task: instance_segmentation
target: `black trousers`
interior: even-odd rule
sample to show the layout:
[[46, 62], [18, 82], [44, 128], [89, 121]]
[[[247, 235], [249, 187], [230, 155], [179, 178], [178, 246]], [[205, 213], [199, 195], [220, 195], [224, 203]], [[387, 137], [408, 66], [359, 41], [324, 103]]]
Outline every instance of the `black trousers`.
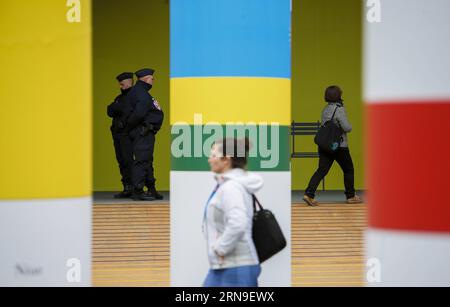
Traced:
[[142, 190], [145, 186], [149, 187], [155, 185], [156, 180], [154, 176], [153, 159], [155, 140], [155, 133], [150, 132], [143, 137], [139, 132], [135, 131], [132, 135], [133, 147], [134, 161], [132, 169], [132, 179], [133, 185], [136, 190]]
[[322, 180], [328, 173], [334, 161], [338, 163], [342, 170], [344, 174], [344, 178], [345, 192], [347, 199], [351, 198], [355, 196], [354, 179], [354, 168], [352, 159], [348, 148], [339, 148], [335, 153], [331, 154], [324, 152], [319, 149], [319, 166], [317, 170], [312, 177], [306, 190], [305, 194], [310, 197], [314, 199], [317, 188]]
[[119, 165], [122, 183], [125, 189], [128, 187], [132, 186], [132, 168], [134, 160], [133, 157], [132, 145], [131, 138], [127, 134], [119, 133], [112, 133], [115, 151], [116, 158]]

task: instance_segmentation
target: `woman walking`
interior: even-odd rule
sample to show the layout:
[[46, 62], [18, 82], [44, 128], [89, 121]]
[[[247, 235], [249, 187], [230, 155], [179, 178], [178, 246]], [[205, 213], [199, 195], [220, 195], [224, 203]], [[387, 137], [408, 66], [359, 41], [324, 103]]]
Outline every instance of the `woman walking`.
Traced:
[[362, 203], [361, 199], [355, 194], [354, 181], [354, 168], [348, 145], [348, 140], [347, 133], [352, 132], [352, 127], [347, 117], [342, 97], [343, 92], [339, 86], [329, 86], [325, 92], [325, 100], [328, 104], [324, 109], [322, 113], [321, 124], [323, 125], [331, 119], [341, 127], [343, 131], [339, 147], [334, 153], [327, 153], [319, 148], [319, 167], [311, 179], [302, 199], [310, 206], [316, 206], [319, 204], [315, 199], [315, 195], [318, 185], [328, 173], [334, 161], [338, 163], [344, 174], [345, 195], [347, 199], [347, 203], [351, 204]]
[[249, 148], [249, 143], [247, 139], [242, 141], [231, 138], [215, 143], [212, 148], [210, 157], [208, 161], [217, 181], [217, 185], [206, 205], [203, 229], [207, 242], [207, 246], [210, 270], [204, 283], [204, 287], [258, 287], [258, 278], [261, 272], [258, 256], [252, 238], [252, 231], [253, 209], [252, 194], [256, 193], [263, 185], [263, 181], [259, 176], [246, 172], [247, 159]]

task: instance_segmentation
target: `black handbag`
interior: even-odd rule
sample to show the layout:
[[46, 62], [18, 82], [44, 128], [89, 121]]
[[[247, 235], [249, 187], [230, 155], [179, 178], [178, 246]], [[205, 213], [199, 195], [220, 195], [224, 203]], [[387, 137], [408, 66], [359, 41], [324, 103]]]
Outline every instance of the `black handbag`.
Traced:
[[328, 153], [334, 153], [339, 147], [340, 143], [343, 133], [343, 131], [339, 125], [334, 122], [334, 118], [337, 110], [339, 107], [338, 105], [335, 110], [331, 119], [322, 125], [319, 129], [315, 137], [314, 142], [318, 145], [320, 149]]
[[[263, 208], [255, 195], [252, 195], [253, 199], [253, 208], [254, 212], [253, 219], [253, 225], [252, 234], [254, 243], [259, 259], [260, 263], [262, 263], [276, 254], [285, 248], [287, 244], [286, 240], [278, 223], [273, 213], [268, 210]], [[260, 210], [256, 210], [258, 206]]]

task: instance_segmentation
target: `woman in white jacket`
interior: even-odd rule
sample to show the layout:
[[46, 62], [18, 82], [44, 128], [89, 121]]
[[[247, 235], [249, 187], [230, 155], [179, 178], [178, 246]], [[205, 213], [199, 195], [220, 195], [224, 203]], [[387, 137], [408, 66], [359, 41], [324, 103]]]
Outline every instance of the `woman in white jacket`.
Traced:
[[211, 155], [208, 161], [212, 170], [216, 175], [217, 185], [206, 205], [203, 229], [207, 242], [208, 256], [211, 268], [204, 283], [204, 287], [258, 287], [258, 278], [261, 272], [258, 256], [252, 238], [253, 207], [252, 194], [256, 193], [263, 185], [263, 181], [259, 176], [249, 173], [245, 170], [249, 148], [248, 140], [225, 139], [214, 144], [211, 151]]

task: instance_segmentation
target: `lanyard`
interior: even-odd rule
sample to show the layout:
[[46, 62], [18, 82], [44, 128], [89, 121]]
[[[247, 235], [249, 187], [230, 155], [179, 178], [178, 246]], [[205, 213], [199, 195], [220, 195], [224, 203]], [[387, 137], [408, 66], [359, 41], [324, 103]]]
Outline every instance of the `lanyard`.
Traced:
[[206, 203], [204, 211], [204, 223], [206, 220], [207, 214], [207, 210], [210, 202], [217, 192], [218, 188], [219, 188], [220, 184], [217, 184], [212, 193], [208, 199], [207, 203]]

